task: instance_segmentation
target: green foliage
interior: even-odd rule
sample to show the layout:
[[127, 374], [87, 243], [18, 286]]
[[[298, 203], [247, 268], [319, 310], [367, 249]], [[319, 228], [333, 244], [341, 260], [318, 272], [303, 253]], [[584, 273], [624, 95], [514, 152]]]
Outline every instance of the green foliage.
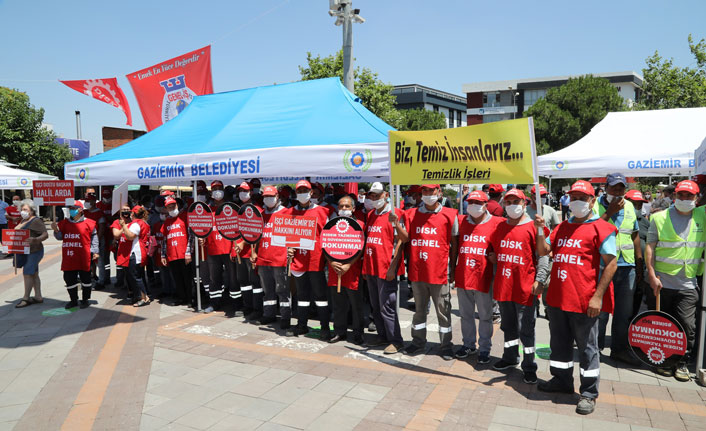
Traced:
[[400, 118], [397, 129], [403, 131], [413, 131], [439, 129], [446, 128], [446, 121], [445, 117], [442, 113], [417, 108], [419, 109], [409, 109], [399, 110]]
[[544, 154], [559, 150], [575, 142], [585, 135], [610, 112], [626, 110], [625, 103], [615, 87], [606, 79], [586, 75], [576, 78], [569, 79], [566, 84], [548, 90], [545, 98], [540, 99], [524, 113], [525, 117], [533, 116], [534, 120], [538, 154]]
[[0, 158], [12, 163], [19, 164], [19, 168], [62, 177], [64, 164], [72, 160], [72, 155], [67, 146], [54, 144], [56, 136], [53, 132], [41, 127], [45, 111], [41, 108], [37, 109], [31, 104], [28, 96], [24, 93], [0, 86]]
[[644, 81], [642, 94], [637, 104], [637, 109], [662, 109], [696, 107], [706, 106], [706, 42], [703, 38], [695, 44], [690, 34], [688, 40], [690, 50], [696, 61], [697, 68], [675, 66], [673, 59], [663, 59], [657, 51], [651, 56], [646, 59], [646, 66], [643, 70]]
[[[361, 103], [369, 110], [391, 126], [399, 130], [424, 130], [446, 128], [445, 117], [440, 113], [436, 113], [423, 110], [396, 110], [395, 105], [395, 96], [391, 93], [393, 86], [383, 82], [378, 78], [378, 74], [373, 72], [369, 69], [357, 67], [354, 71], [354, 93], [361, 99]], [[324, 57], [318, 56], [314, 57], [309, 51], [307, 55], [307, 66], [299, 66], [299, 70], [302, 80], [309, 80], [333, 77], [338, 77], [343, 81], [343, 53], [340, 49], [336, 54]]]

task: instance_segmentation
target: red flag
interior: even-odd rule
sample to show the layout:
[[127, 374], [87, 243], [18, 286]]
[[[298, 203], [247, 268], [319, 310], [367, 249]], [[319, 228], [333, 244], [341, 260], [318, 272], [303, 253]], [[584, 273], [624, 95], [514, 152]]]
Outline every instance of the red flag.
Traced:
[[180, 113], [192, 101], [194, 96], [213, 93], [210, 56], [210, 45], [185, 54], [133, 73], [126, 76], [134, 92], [148, 130], [152, 130], [170, 120]]
[[88, 80], [59, 81], [77, 91], [109, 104], [123, 111], [127, 118], [127, 125], [132, 127], [131, 113], [128, 102], [122, 90], [119, 86], [116, 78], [104, 78], [106, 79]]

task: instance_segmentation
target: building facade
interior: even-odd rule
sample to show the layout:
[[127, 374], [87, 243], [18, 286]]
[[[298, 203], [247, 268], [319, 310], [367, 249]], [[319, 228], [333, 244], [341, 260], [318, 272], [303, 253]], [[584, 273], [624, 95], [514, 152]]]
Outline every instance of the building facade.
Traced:
[[447, 127], [451, 128], [456, 127], [466, 126], [466, 99], [460, 96], [416, 84], [394, 86], [392, 94], [396, 96], [396, 101], [395, 105], [397, 109], [423, 109], [436, 112], [440, 112], [445, 116]]
[[[561, 86], [567, 82], [569, 78], [574, 78], [579, 76], [561, 76], [552, 77], [472, 83], [463, 85], [463, 91], [466, 95], [467, 114], [467, 124], [471, 125], [511, 119], [516, 118], [521, 118], [526, 110], [538, 100], [546, 95], [548, 89]], [[615, 86], [619, 94], [631, 105], [639, 96], [642, 86], [643, 78], [635, 72], [624, 72], [592, 74], [593, 76], [607, 79], [611, 84]]]

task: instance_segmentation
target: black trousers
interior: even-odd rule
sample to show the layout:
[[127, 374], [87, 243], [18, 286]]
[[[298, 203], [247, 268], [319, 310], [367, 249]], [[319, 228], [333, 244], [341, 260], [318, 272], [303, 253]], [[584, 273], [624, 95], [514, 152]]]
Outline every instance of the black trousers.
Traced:
[[78, 301], [78, 287], [81, 286], [82, 294], [82, 300], [86, 300], [90, 299], [91, 294], [92, 282], [91, 271], [77, 271], [64, 271], [63, 276], [71, 301]]
[[319, 318], [322, 333], [330, 332], [329, 326], [330, 314], [327, 297], [327, 289], [325, 277], [323, 271], [308, 271], [298, 277], [294, 277], [295, 281], [297, 298], [297, 325], [300, 327], [306, 327], [308, 323], [308, 318], [309, 308], [313, 298]]
[[345, 336], [347, 331], [348, 317], [349, 307], [352, 313], [352, 329], [354, 336], [362, 336], [363, 332], [363, 324], [364, 320], [363, 309], [363, 296], [361, 290], [351, 290], [342, 285], [340, 292], [337, 292], [337, 286], [331, 286], [330, 289], [333, 300], [334, 322], [334, 332], [338, 335]]
[[222, 306], [222, 300], [223, 294], [226, 289], [230, 290], [231, 276], [231, 263], [229, 254], [223, 254], [219, 255], [208, 255], [208, 264], [211, 281], [208, 291], [211, 304], [214, 308], [218, 308]]
[[237, 276], [243, 303], [243, 313], [246, 315], [255, 311], [261, 314], [263, 310], [263, 290], [260, 284], [259, 277], [256, 275], [249, 258], [241, 258], [241, 263], [236, 263], [237, 271]]
[[192, 276], [190, 267], [186, 264], [184, 259], [179, 259], [168, 262], [169, 269], [172, 274], [175, 284], [176, 292], [175, 292], [177, 301], [191, 303], [191, 282]]
[[[687, 340], [687, 350], [681, 362], [686, 365], [690, 360], [691, 352], [694, 350], [696, 325], [696, 312], [699, 301], [699, 292], [695, 289], [686, 289], [680, 290], [663, 288], [660, 292], [660, 310], [674, 317], [682, 326], [686, 334]], [[652, 310], [656, 309], [656, 299], [651, 288], [647, 292], [647, 300], [648, 308]]]
[[258, 266], [258, 274], [260, 278], [260, 283], [264, 290], [263, 313], [264, 317], [275, 317], [277, 305], [277, 300], [279, 299], [280, 312], [281, 316], [281, 324], [284, 328], [289, 327], [291, 318], [291, 303], [289, 286], [287, 280], [287, 267], [262, 266]]

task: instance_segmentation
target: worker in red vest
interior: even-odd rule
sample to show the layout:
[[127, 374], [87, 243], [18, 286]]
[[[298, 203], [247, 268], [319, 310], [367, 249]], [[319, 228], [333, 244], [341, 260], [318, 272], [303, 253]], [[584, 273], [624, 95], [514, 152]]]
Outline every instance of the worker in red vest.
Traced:
[[442, 195], [440, 184], [423, 184], [421, 188], [422, 206], [409, 209], [406, 214], [409, 228], [410, 248], [408, 274], [411, 282], [415, 305], [415, 311], [412, 323], [412, 343], [403, 349], [405, 354], [414, 355], [422, 352], [426, 343], [426, 322], [427, 308], [430, 298], [433, 302], [438, 319], [440, 342], [440, 354], [444, 360], [452, 360], [454, 356], [452, 342], [450, 290], [448, 275], [449, 257], [452, 263], [452, 272], [456, 261], [454, 254], [457, 246], [458, 225], [457, 210], [441, 206], [440, 199]]
[[[459, 312], [461, 317], [463, 345], [456, 351], [455, 355], [459, 360], [479, 352], [478, 363], [484, 364], [489, 362], [493, 329], [493, 303], [490, 291], [493, 281], [494, 264], [488, 258], [490, 238], [500, 224], [505, 222], [504, 218], [492, 215], [488, 210], [489, 197], [483, 191], [472, 191], [467, 196], [467, 214], [459, 215], [458, 256], [455, 273], [455, 283], [459, 304]], [[478, 337], [479, 350], [476, 349], [476, 329], [475, 320], [476, 307], [479, 316]]]
[[[348, 263], [335, 262], [327, 258], [328, 264], [328, 283], [330, 287], [333, 303], [334, 329], [335, 335], [328, 342], [333, 343], [347, 340], [347, 331], [348, 311], [350, 307], [352, 318], [352, 343], [359, 345], [364, 344], [363, 333], [363, 325], [364, 321], [362, 292], [358, 289], [362, 266], [361, 254]], [[339, 199], [337, 210], [338, 216], [352, 218], [355, 207], [355, 201], [351, 196], [345, 195]], [[339, 293], [337, 288], [339, 275], [341, 279], [341, 288]], [[364, 229], [365, 224], [362, 220], [356, 219], [360, 226]]]
[[191, 304], [192, 295], [191, 288], [192, 273], [189, 265], [192, 260], [190, 234], [187, 228], [187, 222], [186, 213], [182, 211], [178, 208], [177, 202], [171, 195], [165, 198], [165, 208], [167, 212], [167, 216], [161, 228], [161, 232], [164, 238], [164, 242], [161, 247], [162, 259], [163, 265], [168, 266], [174, 280], [176, 288], [176, 296], [174, 305], [184, 305]]
[[[231, 252], [231, 261], [236, 263], [236, 270], [230, 272], [236, 278], [242, 294], [243, 314], [246, 320], [251, 321], [258, 321], [263, 315], [263, 289], [260, 284], [260, 280], [255, 271], [250, 260], [252, 253], [252, 246], [241, 238], [241, 239], [232, 242], [233, 246]], [[238, 188], [239, 194], [239, 199], [242, 205], [251, 204], [256, 206], [259, 211], [263, 211], [255, 203], [252, 199], [252, 188], [248, 182], [242, 182]], [[237, 256], [240, 255], [240, 263], [237, 263]]]
[[69, 309], [78, 306], [78, 287], [81, 286], [82, 290], [81, 308], [88, 307], [91, 294], [92, 283], [90, 269], [91, 261], [98, 259], [98, 249], [99, 245], [95, 222], [84, 217], [83, 212], [84, 207], [82, 201], [76, 200], [74, 205], [69, 208], [69, 217], [58, 222], [52, 222], [51, 227], [54, 232], [55, 238], [62, 241], [62, 258], [61, 269], [70, 299], [64, 308]]
[[[590, 414], [595, 409], [595, 401], [598, 396], [600, 357], [598, 342], [599, 322], [598, 317], [604, 303], [604, 295], [609, 294], [609, 286], [617, 268], [615, 236], [618, 228], [593, 214], [592, 209], [596, 200], [594, 190], [590, 183], [581, 180], [574, 183], [569, 192], [572, 217], [560, 224], [545, 241], [538, 243], [539, 255], [546, 255], [553, 251], [552, 275], [547, 294], [547, 312], [550, 323], [550, 371], [553, 377], [549, 381], [540, 383], [537, 389], [547, 392], [563, 392], [573, 394], [574, 342], [578, 348], [580, 372], [580, 398], [575, 411], [580, 414]], [[543, 226], [544, 220], [538, 214], [535, 218], [535, 226]]]
[[[149, 235], [149, 225], [141, 218], [147, 215], [145, 209], [138, 205], [131, 210], [127, 204], [120, 209], [119, 217], [111, 226], [113, 234], [118, 243], [116, 263], [119, 268], [118, 277], [128, 286], [128, 299], [136, 306], [147, 305], [150, 301], [147, 295], [144, 277], [139, 276], [140, 272], [139, 268], [145, 266], [147, 259], [147, 239]], [[143, 279], [143, 285], [138, 285], [138, 277]]]
[[[511, 189], [506, 192], [503, 200], [507, 221], [498, 225], [490, 240], [497, 264], [493, 287], [493, 296], [498, 302], [501, 315], [501, 329], [504, 335], [504, 348], [503, 357], [492, 366], [496, 371], [515, 367], [520, 363], [519, 344], [523, 345], [523, 354], [522, 366], [524, 383], [537, 384], [535, 353], [535, 303], [548, 274], [548, 257], [538, 258], [536, 254], [537, 244], [545, 239], [539, 236], [533, 222], [525, 213], [526, 197], [520, 189]], [[544, 236], [548, 235], [549, 229], [543, 228]]]
[[[232, 248], [232, 241], [223, 237], [218, 230], [214, 228], [212, 232], [204, 239], [199, 239], [199, 242], [204, 244], [206, 250], [208, 267], [210, 276], [210, 283], [207, 289], [210, 303], [204, 307], [204, 312], [209, 313], [215, 310], [221, 311], [223, 306], [222, 298], [225, 288], [231, 293], [231, 270], [233, 267], [230, 260], [230, 252]], [[220, 180], [216, 180], [211, 183], [211, 193], [212, 201], [210, 205], [213, 213], [224, 203], [225, 193], [223, 184]]]
[[290, 292], [287, 277], [287, 255], [281, 247], [271, 247], [273, 228], [273, 216], [286, 209], [279, 201], [277, 189], [273, 186], [266, 186], [262, 194], [264, 207], [262, 213], [264, 226], [262, 238], [252, 251], [251, 262], [256, 266], [261, 285], [264, 289], [263, 316], [260, 320], [260, 324], [269, 324], [276, 320], [277, 299], [279, 303], [281, 317], [280, 328], [287, 331], [291, 326], [291, 305]]
[[320, 235], [328, 219], [328, 211], [311, 201], [312, 187], [308, 180], [301, 180], [296, 183], [295, 192], [298, 204], [285, 210], [282, 214], [297, 216], [306, 215], [317, 219], [316, 241], [312, 250], [288, 248], [287, 254], [291, 261], [291, 272], [295, 279], [297, 299], [297, 325], [286, 332], [286, 336], [296, 336], [308, 333], [308, 318], [309, 308], [313, 297], [319, 319], [321, 325], [320, 340], [327, 341], [331, 339], [329, 326], [330, 314], [328, 303], [326, 282], [323, 270], [324, 261], [321, 246]]

